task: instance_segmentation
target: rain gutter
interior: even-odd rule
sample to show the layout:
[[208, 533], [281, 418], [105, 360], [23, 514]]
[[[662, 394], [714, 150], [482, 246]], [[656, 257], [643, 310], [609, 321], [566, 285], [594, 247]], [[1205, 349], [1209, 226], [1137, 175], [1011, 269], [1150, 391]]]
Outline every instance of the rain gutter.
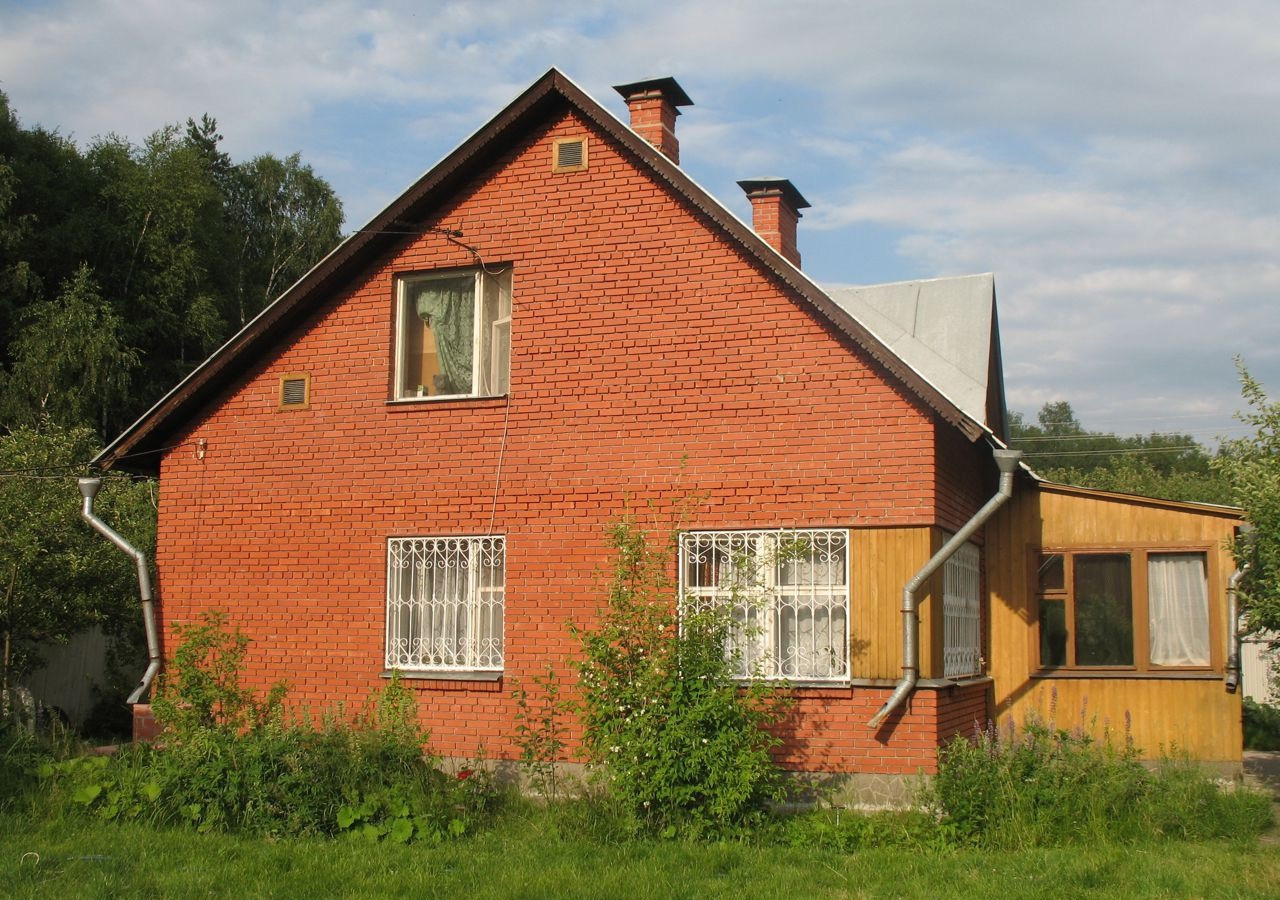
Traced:
[[872, 728], [878, 728], [893, 711], [898, 708], [914, 689], [919, 680], [919, 625], [917, 593], [929, 578], [936, 573], [957, 550], [1012, 496], [1014, 475], [1022, 455], [1020, 450], [994, 449], [993, 455], [1001, 474], [997, 491], [977, 513], [936, 552], [904, 587], [902, 607], [903, 657], [903, 674], [889, 698], [868, 724]]
[[83, 499], [81, 515], [93, 528], [134, 559], [136, 565], [149, 661], [146, 669], [139, 683], [127, 699], [129, 705], [137, 704], [149, 687], [162, 665], [154, 611], [154, 600], [147, 556], [93, 513], [93, 502], [102, 485], [102, 478], [79, 478], [78, 483]]

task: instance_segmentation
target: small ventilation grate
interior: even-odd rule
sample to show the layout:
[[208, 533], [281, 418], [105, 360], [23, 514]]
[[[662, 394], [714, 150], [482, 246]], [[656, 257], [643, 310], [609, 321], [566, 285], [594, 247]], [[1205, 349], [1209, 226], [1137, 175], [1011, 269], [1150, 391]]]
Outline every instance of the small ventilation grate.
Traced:
[[557, 139], [553, 143], [552, 171], [557, 172], [579, 171], [587, 169], [587, 141], [586, 137]]
[[306, 408], [309, 404], [309, 374], [293, 374], [280, 377], [279, 409], [299, 409]]

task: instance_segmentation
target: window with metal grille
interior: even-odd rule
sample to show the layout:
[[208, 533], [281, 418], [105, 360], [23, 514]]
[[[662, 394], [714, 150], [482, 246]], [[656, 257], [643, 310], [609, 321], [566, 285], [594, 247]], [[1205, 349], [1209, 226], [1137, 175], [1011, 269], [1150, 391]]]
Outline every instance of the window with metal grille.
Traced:
[[945, 677], [958, 677], [979, 674], [981, 667], [980, 551], [974, 544], [964, 544], [948, 559], [944, 566], [943, 613], [943, 664]]
[[501, 536], [443, 537], [391, 538], [388, 543], [388, 576], [386, 668], [406, 671], [451, 672], [501, 671], [503, 667], [503, 619], [505, 580], [505, 538]]
[[849, 679], [849, 610], [850, 606], [848, 532], [843, 530], [806, 529], [781, 531], [710, 531], [685, 533], [681, 536], [680, 592], [683, 609], [728, 608], [734, 626], [725, 652], [740, 677], [840, 683]]

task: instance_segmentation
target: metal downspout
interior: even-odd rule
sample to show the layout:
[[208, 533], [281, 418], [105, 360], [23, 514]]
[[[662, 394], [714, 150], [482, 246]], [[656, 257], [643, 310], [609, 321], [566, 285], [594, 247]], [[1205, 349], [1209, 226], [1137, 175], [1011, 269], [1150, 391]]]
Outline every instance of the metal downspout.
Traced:
[[903, 620], [903, 674], [889, 698], [868, 724], [870, 728], [878, 728], [893, 711], [898, 708], [915, 687], [919, 677], [919, 654], [918, 639], [919, 623], [916, 594], [925, 582], [1013, 495], [1013, 478], [1022, 455], [1021, 451], [997, 449], [992, 453], [1001, 473], [997, 491], [977, 513], [936, 552], [904, 587], [902, 608]]
[[1240, 679], [1240, 648], [1238, 587], [1249, 568], [1249, 564], [1245, 563], [1235, 570], [1229, 579], [1227, 595], [1228, 605], [1227, 617], [1228, 627], [1228, 654], [1226, 670], [1225, 686], [1228, 693], [1236, 693]]
[[129, 705], [136, 704], [147, 690], [162, 665], [155, 619], [153, 595], [147, 557], [143, 552], [135, 547], [93, 513], [93, 501], [101, 487], [102, 478], [79, 478], [78, 483], [83, 499], [81, 515], [93, 528], [134, 559], [136, 565], [149, 660], [148, 665], [138, 685], [126, 700]]

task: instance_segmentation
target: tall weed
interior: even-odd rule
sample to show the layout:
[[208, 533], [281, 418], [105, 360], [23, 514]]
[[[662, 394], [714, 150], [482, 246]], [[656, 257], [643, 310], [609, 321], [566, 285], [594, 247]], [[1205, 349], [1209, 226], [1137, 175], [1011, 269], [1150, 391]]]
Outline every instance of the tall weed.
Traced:
[[940, 752], [939, 770], [926, 797], [961, 842], [996, 849], [1134, 842], [1156, 838], [1200, 839], [1258, 834], [1272, 819], [1268, 798], [1241, 788], [1225, 790], [1190, 763], [1168, 760], [1152, 771], [1138, 760], [1138, 750], [1128, 743], [1118, 748], [1110, 741], [1095, 741], [1081, 730], [1067, 731], [1032, 718], [1020, 729], [980, 731], [971, 741], [960, 736]]

